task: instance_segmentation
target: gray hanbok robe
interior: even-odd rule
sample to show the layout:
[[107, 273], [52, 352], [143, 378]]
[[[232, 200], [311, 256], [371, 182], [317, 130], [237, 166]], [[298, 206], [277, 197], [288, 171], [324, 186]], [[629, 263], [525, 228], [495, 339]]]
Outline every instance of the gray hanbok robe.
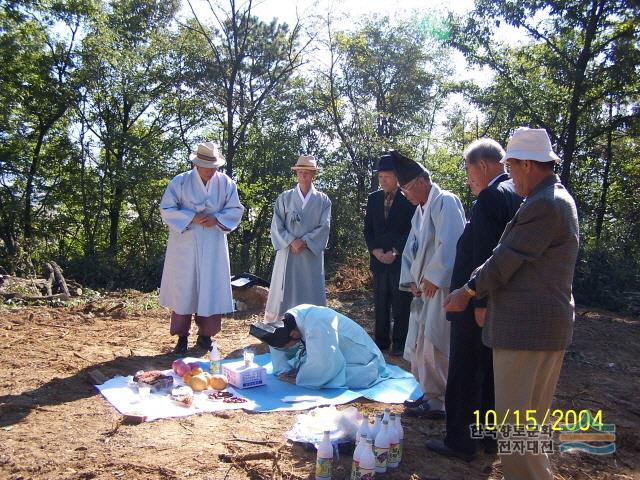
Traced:
[[[276, 253], [265, 314], [265, 321], [276, 320], [289, 309], [301, 304], [326, 305], [324, 262], [324, 251], [327, 246], [330, 228], [331, 202], [325, 194], [312, 187], [308, 194], [308, 199], [303, 209], [303, 203], [296, 188], [284, 192], [276, 199], [271, 228], [271, 240]], [[306, 241], [307, 248], [297, 254], [292, 253], [289, 246], [296, 238]]]
[[425, 334], [430, 342], [444, 355], [449, 356], [450, 324], [447, 320], [442, 306], [445, 298], [448, 294], [455, 258], [457, 242], [465, 227], [465, 215], [463, 207], [458, 197], [452, 193], [441, 189], [433, 183], [428, 199], [423, 208], [417, 207], [411, 223], [412, 227], [403, 252], [400, 282], [400, 290], [410, 291], [410, 283], [414, 283], [419, 287], [424, 278], [439, 287], [434, 297], [429, 298], [424, 295], [412, 299], [408, 332], [405, 345], [404, 358], [410, 362], [417, 343], [424, 340], [418, 337], [419, 326], [424, 325]]
[[[228, 248], [226, 235], [239, 225], [244, 209], [239, 200], [236, 185], [229, 177], [220, 171], [216, 172], [205, 186], [195, 168], [189, 171], [179, 174], [170, 181], [160, 203], [160, 210], [163, 222], [169, 226], [169, 235], [160, 291], [159, 303], [179, 314], [197, 313], [201, 316], [227, 313], [234, 311], [230, 280], [230, 269]], [[227, 231], [218, 226], [208, 227], [190, 223], [195, 215], [201, 212], [214, 215]]]

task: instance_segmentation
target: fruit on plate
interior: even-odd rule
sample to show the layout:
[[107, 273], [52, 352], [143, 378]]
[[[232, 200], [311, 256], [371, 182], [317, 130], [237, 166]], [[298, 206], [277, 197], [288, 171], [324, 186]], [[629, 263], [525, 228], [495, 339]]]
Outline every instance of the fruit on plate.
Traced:
[[191, 368], [181, 359], [176, 359], [172, 364], [172, 368], [173, 372], [180, 376], [182, 376], [186, 373], [191, 371]]
[[209, 381], [209, 385], [214, 389], [219, 391], [225, 389], [228, 385], [228, 380], [226, 376], [221, 374], [214, 374], [216, 375], [211, 375]]
[[190, 385], [192, 377], [193, 377], [190, 372], [186, 373], [182, 376], [183, 381], [185, 384], [186, 385]]
[[198, 375], [203, 373], [203, 371], [201, 368], [197, 367], [193, 368], [192, 368], [190, 373], [191, 373], [192, 376]]
[[197, 374], [199, 375], [194, 375], [191, 379], [190, 385], [193, 390], [196, 391], [202, 391], [207, 389], [209, 385], [207, 377], [203, 374]]

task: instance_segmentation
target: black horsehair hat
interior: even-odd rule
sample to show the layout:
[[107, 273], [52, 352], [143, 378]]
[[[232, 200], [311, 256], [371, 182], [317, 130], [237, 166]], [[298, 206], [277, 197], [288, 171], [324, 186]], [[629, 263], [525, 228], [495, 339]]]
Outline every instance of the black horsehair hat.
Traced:
[[392, 150], [388, 154], [392, 158], [396, 175], [401, 186], [405, 185], [419, 176], [428, 172], [423, 166], [411, 159], [403, 155], [396, 150]]
[[283, 348], [290, 340], [290, 332], [296, 327], [295, 318], [290, 313], [285, 313], [284, 317], [282, 320], [271, 323], [251, 324], [249, 334], [275, 348]]

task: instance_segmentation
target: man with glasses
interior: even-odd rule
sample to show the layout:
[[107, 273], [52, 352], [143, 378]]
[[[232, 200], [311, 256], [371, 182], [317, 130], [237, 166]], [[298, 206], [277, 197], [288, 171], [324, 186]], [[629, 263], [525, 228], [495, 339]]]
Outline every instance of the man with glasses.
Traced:
[[395, 151], [391, 151], [394, 166], [402, 192], [410, 202], [417, 207], [411, 222], [412, 227], [403, 252], [400, 279], [400, 289], [413, 293], [404, 357], [411, 362], [412, 372], [420, 384], [423, 394], [418, 400], [405, 402], [406, 415], [435, 419], [445, 418], [444, 403], [449, 357], [449, 327], [442, 304], [449, 290], [455, 257], [456, 245], [465, 225], [465, 213], [459, 198], [452, 193], [444, 190], [431, 181], [429, 172], [419, 164]]

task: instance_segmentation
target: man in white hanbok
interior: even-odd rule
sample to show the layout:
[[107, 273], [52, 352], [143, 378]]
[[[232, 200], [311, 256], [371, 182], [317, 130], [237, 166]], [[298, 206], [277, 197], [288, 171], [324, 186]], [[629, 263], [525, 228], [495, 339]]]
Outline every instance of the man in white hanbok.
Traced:
[[279, 195], [275, 203], [271, 229], [271, 238], [276, 254], [265, 313], [265, 321], [270, 322], [280, 318], [286, 310], [300, 304], [326, 305], [324, 262], [324, 251], [327, 246], [330, 228], [331, 202], [326, 194], [316, 190], [312, 182], [318, 170], [315, 157], [302, 155], [292, 169], [296, 172], [298, 184], [295, 188], [286, 191]]
[[363, 328], [354, 321], [330, 308], [304, 304], [290, 309], [283, 315], [282, 321], [251, 326], [250, 334], [270, 345], [273, 372], [283, 381], [310, 388], [367, 388], [390, 376], [384, 358], [379, 348]]
[[418, 400], [405, 402], [406, 413], [411, 416], [419, 416], [432, 419], [445, 418], [444, 401], [448, 368], [450, 325], [446, 318], [442, 303], [448, 293], [456, 252], [456, 245], [465, 225], [465, 213], [459, 198], [431, 181], [429, 172], [416, 162], [393, 150], [392, 155], [402, 192], [411, 203], [418, 206], [412, 219], [412, 227], [403, 252], [400, 279], [400, 289], [412, 292], [414, 296], [411, 306], [408, 332], [405, 347], [404, 358], [411, 362], [412, 372], [421, 386], [423, 394]]
[[198, 145], [197, 151], [189, 155], [194, 168], [178, 175], [171, 180], [161, 200], [160, 209], [163, 222], [169, 226], [169, 235], [158, 303], [172, 310], [170, 333], [179, 337], [174, 352], [180, 354], [187, 352], [191, 318], [194, 313], [198, 327], [197, 347], [206, 350], [211, 349], [211, 337], [220, 331], [222, 314], [234, 311], [230, 280], [230, 269], [228, 248], [226, 236], [239, 225], [244, 209], [239, 200], [236, 185], [228, 176], [217, 170], [226, 163], [214, 142], [208, 142]]

